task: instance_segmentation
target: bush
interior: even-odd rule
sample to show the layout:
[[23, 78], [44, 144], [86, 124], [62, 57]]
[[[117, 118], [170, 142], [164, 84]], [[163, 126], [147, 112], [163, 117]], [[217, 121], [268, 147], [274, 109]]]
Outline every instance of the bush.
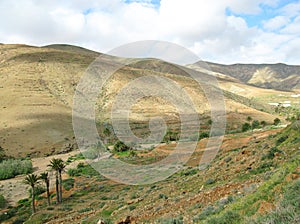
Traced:
[[284, 136], [280, 137], [276, 142], [277, 147], [278, 146], [282, 143], [286, 141], [288, 138], [288, 136]]
[[71, 177], [80, 176], [80, 172], [81, 173], [79, 169], [75, 169], [71, 168], [67, 170], [67, 174]]
[[0, 209], [4, 209], [6, 206], [7, 202], [3, 195], [0, 194]]
[[264, 128], [267, 124], [267, 122], [266, 121], [261, 121], [260, 125], [261, 124]]
[[278, 118], [277, 118], [275, 119], [274, 120], [274, 125], [276, 125], [276, 126], [280, 124], [281, 122], [282, 121]]
[[122, 152], [131, 150], [132, 148], [128, 146], [124, 143], [121, 141], [117, 141], [117, 142], [114, 146], [114, 151], [117, 152]]
[[159, 194], [159, 199], [168, 199], [168, 196], [164, 194]]
[[208, 205], [208, 206], [204, 208], [201, 212], [194, 220], [195, 222], [206, 219], [207, 217], [216, 213], [217, 211], [215, 207], [211, 205]]
[[272, 147], [266, 155], [263, 155], [262, 160], [268, 159], [272, 159], [274, 158], [276, 153], [281, 153], [283, 152], [276, 147]]
[[8, 158], [5, 153], [3, 148], [0, 146], [0, 162], [4, 161], [4, 160], [8, 159]]
[[0, 180], [2, 180], [12, 178], [18, 175], [32, 173], [33, 169], [31, 160], [12, 159], [7, 159], [9, 160], [2, 161], [0, 164]]
[[26, 220], [23, 218], [17, 218], [16, 220], [11, 223], [13, 224], [23, 224]]
[[208, 179], [205, 183], [205, 185], [210, 185], [215, 183], [216, 181], [213, 179]]
[[89, 177], [93, 176], [98, 177], [102, 179], [102, 177], [99, 173], [99, 172], [94, 169], [91, 165], [86, 165], [82, 163], [80, 163], [76, 166], [78, 167], [75, 169], [70, 168], [67, 172], [69, 176], [73, 177], [76, 176], [85, 176]]
[[254, 120], [252, 123], [252, 129], [256, 129], [260, 127], [260, 124], [258, 120]]
[[132, 211], [137, 207], [134, 205], [130, 205], [129, 208], [130, 211]]
[[[38, 196], [44, 193], [45, 191], [46, 193], [46, 190], [43, 186], [39, 185], [38, 184], [35, 188], [35, 192], [34, 192], [36, 197], [37, 196]], [[32, 195], [32, 190], [30, 187], [29, 192], [31, 198]]]
[[207, 132], [203, 132], [202, 133], [201, 132], [199, 137], [200, 141], [201, 139], [208, 138], [209, 137], [209, 133]]
[[223, 214], [217, 217], [212, 218], [207, 221], [208, 224], [225, 224], [232, 223], [230, 224], [238, 223], [236, 224], [241, 223], [242, 218], [237, 212], [233, 211], [228, 211]]
[[248, 123], [244, 123], [242, 127], [242, 131], [245, 132], [251, 129], [251, 125]]
[[175, 218], [166, 218], [159, 220], [159, 223], [164, 224], [183, 224], [183, 217], [177, 217]]
[[198, 170], [193, 168], [189, 168], [185, 170], [182, 170], [180, 174], [182, 176], [190, 176], [194, 175], [198, 173]]
[[75, 181], [73, 178], [71, 178], [63, 180], [62, 184], [64, 188], [64, 189], [68, 191], [74, 187]]

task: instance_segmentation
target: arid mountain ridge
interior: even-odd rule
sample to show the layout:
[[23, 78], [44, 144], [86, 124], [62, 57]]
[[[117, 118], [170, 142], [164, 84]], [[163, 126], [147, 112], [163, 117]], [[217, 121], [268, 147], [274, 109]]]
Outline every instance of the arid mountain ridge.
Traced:
[[[67, 45], [51, 45], [44, 47], [36, 47], [24, 45], [0, 45], [0, 143], [8, 155], [23, 156], [29, 154], [33, 156], [46, 155], [63, 151], [74, 145], [74, 136], [72, 126], [72, 107], [74, 93], [78, 82], [88, 67], [98, 56], [102, 55], [101, 63], [106, 66], [110, 66], [111, 56], [102, 54], [79, 47]], [[145, 61], [134, 63], [119, 70], [106, 84], [96, 104], [97, 110], [97, 120], [100, 122], [109, 120], [113, 100], [122, 87], [138, 77], [153, 75], [153, 74], [171, 79], [184, 88], [194, 102], [197, 111], [203, 118], [208, 119], [210, 112], [209, 104], [203, 91], [196, 82], [189, 77], [178, 67], [156, 59], [146, 59]], [[258, 88], [248, 84], [251, 72], [246, 69], [244, 75], [242, 67], [234, 66], [231, 73], [229, 66], [210, 64], [212, 70], [221, 73], [217, 76], [221, 88], [224, 92], [227, 116], [228, 129], [237, 129], [249, 115], [254, 119], [263, 120], [271, 123], [276, 116], [270, 113], [270, 106], [263, 101], [256, 101], [255, 96], [291, 94], [286, 92], [263, 88]], [[169, 123], [178, 121], [177, 109], [169, 103], [159, 98], [151, 97], [138, 102], [133, 108], [130, 119], [137, 122], [148, 124], [149, 118], [155, 116], [163, 116]], [[288, 81], [296, 79], [290, 83], [296, 87], [297, 77], [291, 75], [281, 77]], [[298, 66], [289, 66], [285, 68], [292, 74], [297, 71]], [[161, 87], [153, 85], [153, 91], [159, 92]], [[198, 75], [207, 76], [211, 74], [202, 71]], [[249, 65], [254, 73], [256, 65]], [[241, 76], [238, 75], [240, 70]]]

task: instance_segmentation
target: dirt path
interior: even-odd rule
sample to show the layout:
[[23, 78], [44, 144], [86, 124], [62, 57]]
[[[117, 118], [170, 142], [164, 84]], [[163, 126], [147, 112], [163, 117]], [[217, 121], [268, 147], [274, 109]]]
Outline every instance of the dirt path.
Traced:
[[[30, 187], [24, 184], [23, 182], [25, 175], [21, 175], [14, 178], [6, 180], [1, 180], [0, 183], [0, 194], [2, 194], [8, 201], [10, 205], [16, 205], [19, 200], [23, 199], [28, 197], [29, 195], [28, 191]], [[65, 161], [71, 156], [73, 156], [79, 153], [79, 151], [75, 151], [65, 154], [57, 155], [41, 158], [33, 158], [32, 161], [33, 166], [35, 174], [39, 174], [50, 169], [47, 166], [50, 162], [51, 159], [56, 158], [61, 159]], [[50, 172], [50, 178], [51, 187], [54, 187], [55, 178], [54, 173], [55, 172]], [[73, 162], [66, 167], [66, 169], [71, 168], [77, 165], [77, 163]]]

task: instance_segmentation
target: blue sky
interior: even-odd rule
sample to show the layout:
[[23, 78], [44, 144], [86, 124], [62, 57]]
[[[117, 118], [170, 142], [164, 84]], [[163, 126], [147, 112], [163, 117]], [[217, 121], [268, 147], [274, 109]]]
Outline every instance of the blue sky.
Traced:
[[55, 43], [65, 43], [78, 45], [99, 51], [105, 52], [126, 43], [144, 40], [162, 40], [177, 43], [191, 50], [204, 60], [228, 64], [237, 63], [274, 63], [281, 62], [291, 64], [300, 64], [300, 1], [292, 0], [166, 0], [56, 0], [49, 1], [32, 0], [0, 0], [0, 7], [1, 18], [0, 25], [0, 43], [22, 43], [40, 46]]

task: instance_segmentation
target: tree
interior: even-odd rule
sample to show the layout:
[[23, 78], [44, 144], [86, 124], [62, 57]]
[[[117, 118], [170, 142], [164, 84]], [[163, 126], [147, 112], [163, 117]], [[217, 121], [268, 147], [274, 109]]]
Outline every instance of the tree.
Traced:
[[24, 183], [31, 186], [32, 190], [32, 212], [34, 213], [36, 212], [35, 203], [35, 187], [39, 180], [38, 176], [35, 174], [30, 174], [25, 177]]
[[247, 119], [248, 122], [251, 122], [252, 121], [252, 117], [250, 116], [248, 116]]
[[49, 190], [50, 184], [50, 179], [48, 173], [49, 172], [45, 172], [40, 174], [40, 179], [43, 180], [46, 186], [47, 196], [47, 200], [49, 207], [50, 205], [50, 194]]
[[58, 168], [59, 177], [59, 181], [60, 191], [59, 190], [60, 196], [59, 194], [60, 204], [62, 201], [62, 173], [64, 170], [66, 166], [63, 160], [61, 159], [59, 159]]
[[207, 123], [208, 125], [212, 125], [213, 123], [213, 122], [210, 118]]
[[261, 121], [261, 124], [264, 128], [267, 124], [267, 122], [265, 121]]
[[55, 171], [56, 183], [55, 181], [56, 185], [56, 199], [57, 203], [60, 203], [60, 199], [59, 186], [59, 171], [58, 173], [59, 168], [59, 164], [61, 159], [58, 159], [54, 158], [49, 162], [51, 163], [47, 166], [51, 167], [51, 169]]
[[274, 125], [276, 125], [276, 126], [280, 124], [281, 120], [279, 118], [275, 118], [277, 119], [274, 119]]
[[260, 124], [258, 120], [254, 120], [252, 123], [252, 129], [256, 129], [259, 128]]
[[242, 127], [242, 131], [245, 132], [251, 129], [251, 125], [248, 123], [244, 123]]

